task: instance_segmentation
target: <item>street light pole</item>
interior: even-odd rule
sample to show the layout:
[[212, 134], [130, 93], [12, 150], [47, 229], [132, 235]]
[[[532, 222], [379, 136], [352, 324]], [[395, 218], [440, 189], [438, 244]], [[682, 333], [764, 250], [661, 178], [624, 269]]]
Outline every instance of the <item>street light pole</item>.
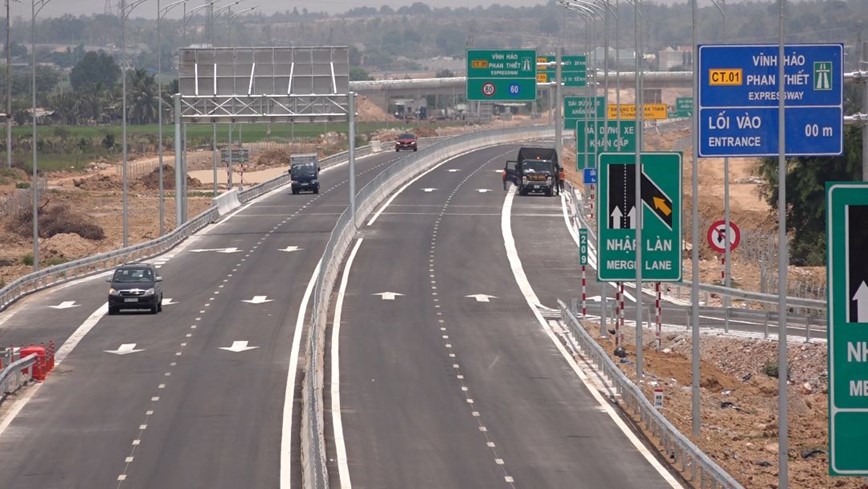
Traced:
[[32, 181], [31, 185], [32, 203], [33, 251], [33, 270], [37, 271], [39, 266], [38, 223], [38, 207], [39, 199], [37, 157], [37, 125], [36, 102], [36, 67], [35, 44], [35, 25], [37, 14], [52, 0], [32, 0], [32, 7], [31, 38], [32, 83], [31, 87], [32, 91]]
[[12, 150], [11, 135], [12, 131], [11, 108], [11, 87], [12, 83], [11, 66], [11, 2], [14, 0], [6, 0], [6, 92], [6, 138], [7, 160], [7, 167], [12, 168]]
[[122, 58], [121, 57], [122, 73], [122, 153], [123, 157], [122, 162], [122, 176], [123, 188], [122, 205], [123, 209], [122, 214], [122, 231], [123, 247], [127, 247], [129, 243], [128, 228], [128, 169], [127, 116], [126, 103], [127, 99], [126, 86], [127, 75], [125, 26], [126, 21], [133, 9], [148, 0], [134, 0], [128, 4], [126, 0], [120, 1]]
[[[180, 0], [161, 8], [161, 0], [157, 0], [157, 39], [158, 61], [158, 72], [157, 76], [158, 86], [158, 148], [159, 176], [159, 236], [163, 236], [165, 232], [165, 209], [163, 147], [163, 123], [162, 116], [163, 110], [162, 87], [162, 62], [161, 58], [162, 50], [161, 23], [164, 16], [174, 7], [185, 3], [189, 0]], [[176, 172], [180, 169], [178, 163], [179, 156], [176, 154], [175, 165]]]
[[259, 5], [244, 9], [233, 14], [227, 19], [227, 46], [231, 48], [232, 44], [231, 27], [235, 20], [240, 16], [248, 12], [255, 10]]

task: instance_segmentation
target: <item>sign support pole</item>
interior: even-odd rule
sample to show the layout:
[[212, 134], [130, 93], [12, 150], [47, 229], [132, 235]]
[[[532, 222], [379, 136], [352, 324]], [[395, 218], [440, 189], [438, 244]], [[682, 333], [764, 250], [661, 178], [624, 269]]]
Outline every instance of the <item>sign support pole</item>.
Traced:
[[788, 489], [788, 404], [787, 385], [788, 369], [787, 346], [787, 318], [786, 297], [788, 280], [788, 255], [786, 221], [786, 165], [785, 100], [786, 91], [785, 74], [785, 49], [784, 45], [786, 0], [778, 0], [779, 10], [779, 39], [778, 62], [779, 95], [778, 102], [778, 153], [778, 256], [779, 278], [778, 301], [779, 330], [778, 339], [778, 386], [779, 390], [778, 437], [779, 454], [778, 459], [778, 489]]
[[558, 47], [556, 50], [556, 62], [555, 71], [556, 75], [555, 92], [555, 99], [554, 110], [556, 139], [555, 144], [555, 148], [558, 155], [562, 158], [562, 139], [563, 121], [561, 115], [561, 109], [563, 102], [561, 87], [562, 79], [562, 69], [563, 47]]
[[[691, 316], [690, 323], [692, 330], [692, 344], [691, 363], [692, 369], [691, 405], [692, 433], [694, 437], [699, 437], [701, 433], [700, 400], [700, 345], [699, 322], [699, 266], [698, 191], [698, 140], [693, 143], [691, 187], [692, 191], [691, 222], [691, 240], [692, 244], [691, 255], [692, 270], [691, 299]], [[692, 0], [691, 4], [692, 16], [693, 76], [693, 99], [697, 101], [699, 80], [698, 75], [697, 18], [697, 0]], [[693, 134], [699, 135], [699, 110], [694, 106], [692, 117]]]
[[[862, 129], [862, 181], [868, 181], [868, 124], [863, 124]], [[863, 81], [863, 98], [862, 111], [864, 114], [868, 114], [868, 81]], [[861, 48], [861, 53], [862, 67], [868, 62], [868, 41], [863, 41]]]
[[640, 46], [640, 0], [633, 0], [635, 29], [635, 65], [636, 69], [635, 80], [636, 132], [635, 175], [635, 201], [636, 209], [635, 216], [636, 278], [636, 372], [637, 378], [641, 380], [643, 376], [643, 334], [642, 311], [642, 269], [643, 265], [642, 252], [642, 234], [644, 207], [641, 194], [642, 170], [641, 166], [642, 138], [644, 127], [644, 115], [641, 79], [642, 72]]
[[355, 188], [356, 184], [355, 179], [355, 92], [348, 92], [348, 133], [349, 181], [350, 203], [350, 215], [354, 228], [356, 228], [356, 207], [355, 196], [356, 192]]
[[182, 206], [183, 186], [182, 159], [183, 150], [181, 118], [181, 95], [178, 93], [173, 96], [174, 100], [175, 138], [175, 161], [174, 165], [175, 175], [175, 212], [176, 216], [175, 223], [175, 228], [179, 227], [183, 222]]

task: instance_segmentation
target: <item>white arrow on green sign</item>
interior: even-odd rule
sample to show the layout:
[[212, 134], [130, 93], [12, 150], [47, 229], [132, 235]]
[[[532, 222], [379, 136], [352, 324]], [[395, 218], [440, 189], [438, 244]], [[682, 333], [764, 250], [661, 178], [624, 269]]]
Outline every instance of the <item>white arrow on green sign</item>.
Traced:
[[534, 101], [536, 97], [536, 52], [532, 50], [467, 50], [467, 66], [466, 99], [470, 101]]
[[[569, 87], [585, 87], [587, 84], [587, 78], [586, 55], [576, 55], [574, 56], [562, 56], [561, 61], [561, 65], [562, 85]], [[547, 82], [554, 82], [556, 77], [556, 68], [553, 66], [548, 66], [538, 72], [548, 75], [546, 77]], [[555, 61], [555, 56], [551, 55], [547, 55], [538, 57], [538, 61], [549, 63]]]
[[868, 436], [868, 255], [864, 251], [868, 245], [868, 184], [863, 182], [826, 183], [827, 241], [826, 253], [828, 278], [827, 337], [830, 369], [829, 376], [829, 474], [835, 476], [868, 476], [868, 457], [865, 457], [864, 446]]
[[622, 281], [635, 280], [636, 250], [635, 230], [638, 214], [642, 211], [642, 278], [651, 281], [681, 281], [682, 277], [682, 156], [680, 152], [666, 153], [641, 153], [642, 174], [640, 194], [641, 202], [635, 203], [635, 153], [602, 153], [599, 158], [597, 205], [599, 241], [598, 250], [598, 281]]
[[[636, 121], [620, 121], [620, 135], [618, 131], [619, 123], [615, 120], [604, 121], [599, 119], [597, 122], [580, 120], [576, 124], [577, 171], [590, 167], [597, 167], [594, 163], [598, 154], [605, 151], [612, 152], [636, 152]], [[585, 152], [587, 147], [587, 155]]]

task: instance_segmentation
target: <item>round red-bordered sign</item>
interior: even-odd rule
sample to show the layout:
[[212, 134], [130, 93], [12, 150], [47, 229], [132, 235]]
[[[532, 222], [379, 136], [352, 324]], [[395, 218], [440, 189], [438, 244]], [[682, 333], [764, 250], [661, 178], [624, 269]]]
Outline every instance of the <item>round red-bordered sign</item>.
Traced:
[[482, 85], [482, 92], [484, 96], [489, 97], [494, 96], [496, 92], [496, 86], [493, 84], [495, 83], [487, 82]]
[[[709, 228], [707, 232], [707, 240], [712, 249], [719, 253], [725, 253], [726, 240], [725, 231], [725, 220], [717, 220]], [[740, 242], [740, 231], [738, 227], [734, 222], [730, 221], [729, 236], [730, 251], [735, 250], [738, 246]]]

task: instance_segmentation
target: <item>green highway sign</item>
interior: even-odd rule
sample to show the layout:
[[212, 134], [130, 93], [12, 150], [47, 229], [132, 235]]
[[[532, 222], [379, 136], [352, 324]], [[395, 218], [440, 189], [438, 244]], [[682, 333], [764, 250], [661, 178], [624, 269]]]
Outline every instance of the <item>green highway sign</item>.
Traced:
[[585, 266], [589, 264], [588, 255], [588, 230], [582, 227], [579, 231], [579, 263], [581, 266]]
[[564, 97], [563, 115], [565, 128], [575, 127], [577, 122], [585, 120], [587, 113], [587, 118], [593, 120], [596, 114], [597, 119], [601, 120], [605, 118], [606, 103], [604, 96], [589, 97], [581, 96]]
[[681, 118], [688, 118], [692, 116], [692, 111], [682, 111], [676, 110], [674, 111], [669, 111], [667, 115], [668, 119]]
[[602, 153], [599, 157], [597, 205], [599, 242], [598, 247], [598, 281], [624, 281], [635, 280], [636, 249], [635, 230], [638, 211], [642, 213], [642, 278], [651, 281], [681, 281], [682, 277], [682, 154], [678, 152], [661, 153], [641, 153], [642, 175], [640, 186], [641, 202], [635, 203], [635, 153]]
[[[578, 120], [576, 124], [576, 156], [577, 172], [586, 168], [595, 167], [596, 155], [602, 152], [636, 152], [636, 121], [620, 121], [620, 134], [618, 134], [618, 121], [612, 120], [607, 121], [599, 120], [595, 122], [589, 120], [586, 125], [585, 120]], [[585, 153], [587, 143], [587, 154]]]
[[534, 101], [536, 97], [536, 81], [537, 71], [535, 50], [467, 50], [467, 72], [466, 97], [468, 101]]
[[[563, 56], [561, 60], [561, 65], [562, 85], [569, 87], [584, 87], [587, 83], [586, 55], [578, 55], [576, 56]], [[540, 83], [545, 83], [554, 82], [556, 77], [555, 66], [548, 66], [539, 69], [536, 80]], [[542, 63], [549, 63], [555, 61], [555, 56], [551, 55], [546, 55], [537, 57], [537, 62]]]
[[692, 112], [694, 108], [694, 102], [693, 97], [676, 97], [675, 110], [678, 111], [688, 111]]
[[829, 474], [835, 476], [868, 476], [868, 460], [863, 449], [868, 436], [868, 255], [864, 251], [868, 245], [868, 183], [860, 182], [826, 183], [827, 246], [826, 250], [828, 295], [827, 312], [827, 335], [829, 374], [828, 416], [829, 430]]

